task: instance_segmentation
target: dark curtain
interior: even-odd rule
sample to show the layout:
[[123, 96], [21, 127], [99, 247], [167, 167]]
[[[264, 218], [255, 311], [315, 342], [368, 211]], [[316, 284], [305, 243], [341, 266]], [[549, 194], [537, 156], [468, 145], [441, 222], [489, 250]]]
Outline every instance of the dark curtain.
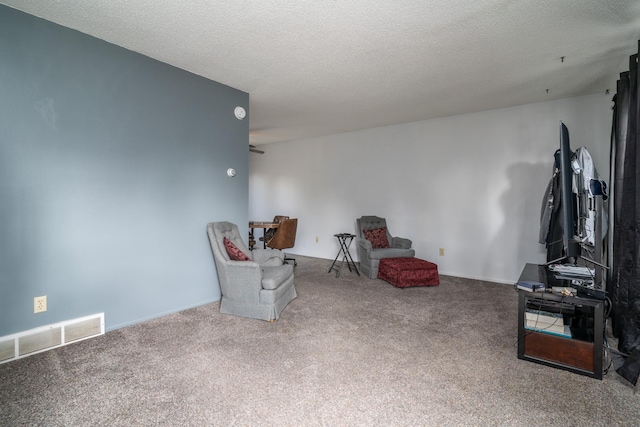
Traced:
[[613, 242], [608, 290], [611, 298], [611, 314], [614, 335], [619, 339], [618, 350], [628, 356], [616, 363], [616, 371], [635, 385], [640, 374], [640, 198], [636, 195], [640, 187], [640, 173], [637, 169], [640, 159], [640, 150], [635, 149], [638, 139], [638, 113], [640, 112], [638, 92], [638, 54], [630, 57], [629, 71], [621, 74], [617, 86], [617, 93], [614, 99], [614, 109], [612, 130], [611, 165], [612, 163], [611, 177], [613, 200], [610, 204], [612, 211], [610, 217], [613, 222]]

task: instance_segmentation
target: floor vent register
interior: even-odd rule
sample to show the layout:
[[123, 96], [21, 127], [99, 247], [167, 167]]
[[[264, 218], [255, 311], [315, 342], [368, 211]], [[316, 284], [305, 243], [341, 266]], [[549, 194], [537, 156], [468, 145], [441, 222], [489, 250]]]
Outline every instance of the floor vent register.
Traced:
[[104, 334], [104, 313], [100, 313], [92, 315], [48, 325], [4, 337], [0, 337], [0, 364], [31, 355]]

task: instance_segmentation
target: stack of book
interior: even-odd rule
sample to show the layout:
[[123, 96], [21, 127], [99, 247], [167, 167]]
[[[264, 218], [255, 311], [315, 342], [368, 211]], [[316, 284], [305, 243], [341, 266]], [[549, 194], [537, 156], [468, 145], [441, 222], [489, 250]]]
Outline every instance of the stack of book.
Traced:
[[565, 325], [562, 313], [556, 313], [534, 309], [527, 309], [525, 315], [525, 329], [554, 335], [569, 338], [571, 338], [571, 333], [569, 325]]
[[522, 290], [530, 292], [533, 292], [544, 291], [546, 287], [543, 283], [532, 281], [520, 281], [518, 282], [517, 282], [516, 286], [518, 290]]

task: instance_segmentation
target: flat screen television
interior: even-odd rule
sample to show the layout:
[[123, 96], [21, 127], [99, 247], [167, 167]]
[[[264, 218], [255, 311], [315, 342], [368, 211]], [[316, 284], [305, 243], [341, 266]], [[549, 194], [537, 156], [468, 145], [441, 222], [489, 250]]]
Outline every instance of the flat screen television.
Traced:
[[570, 147], [570, 141], [568, 128], [560, 121], [560, 174], [561, 194], [562, 216], [561, 218], [563, 251], [567, 262], [574, 262], [581, 254], [581, 248], [579, 242], [575, 237], [577, 220], [576, 213], [575, 199], [572, 188], [573, 173], [571, 164], [573, 153]]
[[[602, 211], [601, 200], [594, 200], [587, 203], [584, 192], [581, 188], [584, 170], [579, 159], [571, 149], [568, 128], [560, 121], [560, 146], [555, 155], [555, 169], [552, 183], [553, 193], [553, 212], [551, 216], [547, 241], [547, 265], [556, 264], [564, 264], [562, 270], [552, 269], [560, 275], [577, 277], [572, 282], [572, 287], [578, 288], [578, 294], [603, 299], [606, 295], [603, 288], [602, 275], [602, 269], [608, 268], [601, 264], [601, 247], [598, 243], [602, 238], [602, 231], [597, 221], [602, 221]], [[599, 212], [595, 214], [596, 221], [593, 227], [589, 228], [585, 226], [588, 210], [595, 210]], [[590, 245], [583, 241], [582, 236], [586, 236], [586, 232], [594, 233], [595, 246]], [[589, 280], [577, 276], [582, 276], [586, 267], [590, 272], [587, 276]], [[572, 264], [575, 270], [565, 268]], [[577, 180], [574, 186], [574, 180], [577, 176]]]

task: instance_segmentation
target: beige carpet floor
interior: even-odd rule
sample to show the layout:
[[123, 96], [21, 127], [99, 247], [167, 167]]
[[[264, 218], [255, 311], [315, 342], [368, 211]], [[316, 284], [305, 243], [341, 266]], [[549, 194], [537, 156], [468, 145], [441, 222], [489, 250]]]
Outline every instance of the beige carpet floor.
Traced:
[[440, 286], [398, 289], [381, 280], [369, 280], [345, 269], [339, 278], [327, 272], [332, 261], [297, 256], [296, 279], [298, 297], [286, 307], [277, 323], [220, 315], [217, 302], [110, 332], [103, 336], [0, 365], [0, 426], [425, 426], [640, 426], [640, 395], [611, 369], [602, 381], [517, 359], [517, 292], [508, 285], [442, 276]]

